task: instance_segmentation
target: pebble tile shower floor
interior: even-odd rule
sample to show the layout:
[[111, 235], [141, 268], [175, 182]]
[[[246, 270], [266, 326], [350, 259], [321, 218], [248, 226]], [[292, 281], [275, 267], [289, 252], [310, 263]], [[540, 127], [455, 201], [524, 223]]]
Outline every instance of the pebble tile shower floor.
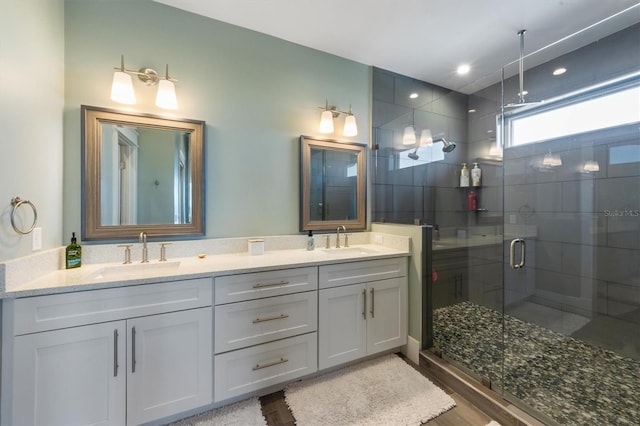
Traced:
[[640, 393], [640, 362], [530, 323], [505, 315], [504, 329], [500, 312], [468, 302], [464, 302], [435, 310], [433, 317], [435, 343], [447, 358], [464, 366], [477, 374], [488, 377], [500, 388], [563, 425], [640, 425], [640, 405], [637, 400]]

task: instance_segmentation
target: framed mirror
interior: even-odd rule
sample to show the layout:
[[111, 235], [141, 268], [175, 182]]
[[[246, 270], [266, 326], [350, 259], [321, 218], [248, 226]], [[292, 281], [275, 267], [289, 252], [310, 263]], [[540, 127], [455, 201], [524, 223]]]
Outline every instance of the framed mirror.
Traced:
[[146, 232], [149, 237], [160, 237], [204, 235], [204, 137], [205, 125], [204, 121], [167, 118], [153, 115], [124, 112], [82, 105], [82, 240], [89, 240], [137, 238], [140, 232]]
[[300, 231], [317, 230], [334, 230], [341, 225], [346, 226], [348, 230], [362, 230], [366, 228], [366, 146], [358, 144], [311, 138], [306, 136], [301, 136], [300, 199]]

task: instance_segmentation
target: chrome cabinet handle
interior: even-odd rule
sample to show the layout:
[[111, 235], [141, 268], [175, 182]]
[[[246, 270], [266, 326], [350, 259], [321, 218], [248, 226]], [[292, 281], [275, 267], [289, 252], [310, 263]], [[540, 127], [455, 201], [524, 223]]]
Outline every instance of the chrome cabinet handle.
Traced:
[[265, 363], [265, 364], [257, 364], [251, 369], [254, 371], [281, 364], [288, 362], [289, 360], [285, 358], [282, 357], [278, 360], [274, 361]]
[[289, 281], [279, 281], [281, 282], [269, 283], [258, 283], [252, 286], [255, 289], [270, 287], [281, 286], [289, 284]]
[[367, 303], [366, 290], [367, 289], [363, 289], [362, 293], [363, 299], [363, 309], [362, 313], [363, 319], [367, 320], [366, 319]]
[[257, 318], [252, 321], [253, 324], [265, 322], [275, 320], [288, 318], [290, 316], [287, 314], [279, 314], [281, 315], [271, 317], [263, 318]]
[[135, 373], [136, 359], [136, 346], [135, 342], [136, 338], [136, 332], [135, 327], [132, 327], [132, 373]]
[[[526, 256], [526, 243], [524, 239], [520, 238], [516, 238], [511, 241], [510, 246], [510, 267], [513, 269], [520, 269], [525, 266]], [[515, 264], [515, 252], [517, 244], [520, 244], [520, 262]]]
[[117, 378], [118, 370], [118, 333], [117, 329], [115, 330], [114, 331], [114, 351], [113, 355], [114, 359], [114, 372], [113, 376]]
[[371, 309], [370, 314], [371, 312], [371, 317], [374, 318], [375, 316], [375, 299], [374, 288], [371, 288]]

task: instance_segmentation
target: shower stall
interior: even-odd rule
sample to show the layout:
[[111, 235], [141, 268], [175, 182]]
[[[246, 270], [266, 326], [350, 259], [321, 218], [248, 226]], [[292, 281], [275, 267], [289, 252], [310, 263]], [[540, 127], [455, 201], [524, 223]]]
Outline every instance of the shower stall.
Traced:
[[[423, 327], [429, 330], [431, 349], [547, 424], [640, 424], [640, 174], [640, 27], [637, 8], [585, 30], [581, 35], [592, 34], [592, 40], [570, 49], [562, 48], [571, 38], [523, 57], [523, 62], [508, 64], [470, 93], [459, 93], [374, 68], [373, 221], [437, 225], [432, 244], [428, 313], [423, 310]], [[400, 141], [410, 113], [417, 131], [422, 128], [456, 143], [457, 149], [441, 156], [423, 146], [404, 147]], [[482, 184], [474, 188], [459, 187], [460, 164], [477, 162], [482, 171]], [[478, 203], [471, 210], [466, 199], [473, 188]], [[418, 93], [421, 104], [405, 99], [405, 94]]]

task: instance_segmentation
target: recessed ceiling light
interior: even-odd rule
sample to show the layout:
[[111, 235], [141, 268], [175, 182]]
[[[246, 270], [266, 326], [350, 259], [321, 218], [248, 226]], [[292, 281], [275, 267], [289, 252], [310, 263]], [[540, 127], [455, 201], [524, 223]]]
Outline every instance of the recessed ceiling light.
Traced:
[[475, 113], [476, 111], [476, 109], [470, 109], [469, 108], [468, 113]]
[[414, 93], [416, 92], [412, 93], [409, 96], [410, 99], [414, 99], [418, 98], [419, 94], [418, 96], [418, 93]]
[[470, 69], [470, 65], [466, 64], [463, 64], [459, 66], [458, 65], [457, 72], [459, 75], [463, 75], [469, 73]]
[[555, 76], [558, 76], [563, 74], [567, 71], [566, 68], [561, 67], [554, 70], [552, 74]]

